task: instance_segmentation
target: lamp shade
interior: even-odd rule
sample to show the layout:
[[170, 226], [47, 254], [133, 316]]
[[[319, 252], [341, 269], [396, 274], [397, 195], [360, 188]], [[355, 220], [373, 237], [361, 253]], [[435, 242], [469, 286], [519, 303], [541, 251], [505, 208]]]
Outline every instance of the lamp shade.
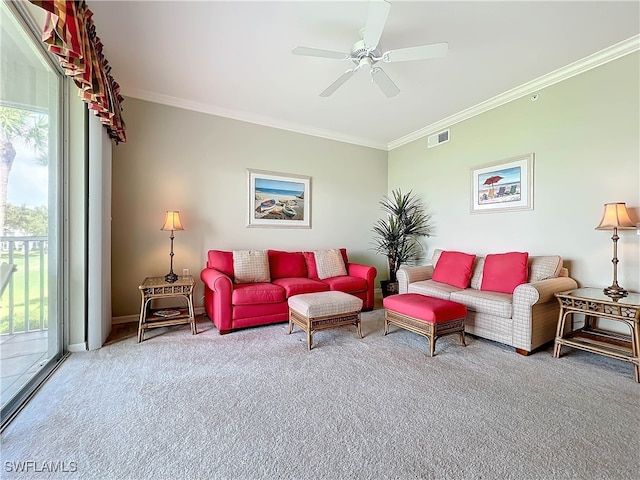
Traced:
[[599, 230], [613, 230], [614, 228], [621, 229], [633, 229], [637, 227], [632, 221], [629, 216], [625, 203], [621, 202], [616, 203], [608, 203], [604, 205], [604, 212], [600, 224], [595, 228]]
[[180, 220], [179, 211], [167, 211], [166, 214], [165, 222], [161, 230], [166, 231], [173, 231], [184, 230]]

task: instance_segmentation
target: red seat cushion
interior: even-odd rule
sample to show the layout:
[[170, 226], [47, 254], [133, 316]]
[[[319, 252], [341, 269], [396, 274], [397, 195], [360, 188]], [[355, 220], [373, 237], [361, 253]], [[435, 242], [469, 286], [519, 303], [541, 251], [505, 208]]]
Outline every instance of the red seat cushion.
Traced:
[[245, 284], [235, 284], [232, 294], [232, 305], [263, 304], [277, 303], [286, 301], [285, 293], [285, 289], [277, 285], [270, 283], [249, 283]]
[[517, 286], [527, 282], [528, 268], [528, 252], [510, 252], [502, 254], [488, 254], [485, 259], [484, 263], [482, 281], [480, 290], [487, 291], [492, 291], [511, 294]]
[[439, 323], [459, 319], [465, 317], [467, 312], [466, 306], [452, 301], [431, 297], [419, 294], [408, 293], [388, 296], [383, 299], [383, 304], [384, 308], [413, 318], [431, 323]]
[[327, 283], [331, 291], [339, 291], [347, 293], [357, 293], [366, 291], [368, 286], [366, 279], [357, 277], [347, 276], [337, 276], [339, 277], [334, 277], [323, 279], [322, 282]]
[[286, 298], [299, 294], [321, 292], [329, 290], [329, 286], [322, 282], [308, 278], [303, 278], [295, 277], [293, 278], [280, 278], [273, 281], [272, 283], [284, 289]]
[[453, 286], [461, 288], [468, 288], [472, 273], [473, 263], [476, 257], [476, 255], [453, 251], [443, 251], [440, 256], [435, 266], [432, 277], [433, 280]]

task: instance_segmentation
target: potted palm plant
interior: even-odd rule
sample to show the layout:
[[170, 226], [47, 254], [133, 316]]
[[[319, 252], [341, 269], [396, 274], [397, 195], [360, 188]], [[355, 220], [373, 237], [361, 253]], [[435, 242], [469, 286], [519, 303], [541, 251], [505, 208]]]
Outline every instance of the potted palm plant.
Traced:
[[389, 279], [381, 281], [383, 297], [398, 292], [398, 284], [396, 274], [399, 268], [404, 264], [412, 264], [418, 259], [422, 251], [422, 246], [417, 239], [422, 236], [430, 236], [432, 227], [430, 223], [431, 217], [425, 213], [421, 200], [410, 191], [404, 195], [400, 189], [395, 189], [390, 196], [384, 196], [380, 201], [381, 209], [386, 213], [385, 217], [380, 219], [374, 224], [373, 229], [375, 236], [373, 240], [374, 245], [373, 250], [387, 257], [389, 272]]

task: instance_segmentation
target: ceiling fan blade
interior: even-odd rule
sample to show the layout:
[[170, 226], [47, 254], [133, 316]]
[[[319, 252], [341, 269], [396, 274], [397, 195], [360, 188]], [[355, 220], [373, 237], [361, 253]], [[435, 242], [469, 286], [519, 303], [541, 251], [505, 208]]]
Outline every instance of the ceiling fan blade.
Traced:
[[374, 67], [371, 71], [371, 76], [373, 80], [387, 97], [393, 97], [397, 95], [400, 91], [400, 90], [386, 73], [382, 69], [378, 67]]
[[350, 58], [349, 54], [339, 52], [320, 49], [299, 46], [292, 49], [292, 54], [296, 55], [300, 55], [318, 57], [336, 59], [348, 59]]
[[345, 72], [335, 81], [320, 94], [321, 97], [327, 97], [331, 95], [341, 86], [348, 80], [353, 76], [357, 69], [350, 69]]
[[364, 29], [363, 38], [365, 44], [373, 49], [376, 48], [382, 35], [383, 30], [391, 7], [390, 3], [384, 0], [371, 0], [369, 4], [368, 15]]
[[404, 48], [385, 52], [382, 57], [384, 62], [397, 62], [435, 58], [440, 58], [445, 56], [448, 51], [448, 43], [444, 42], [442, 43], [432, 44], [420, 46]]

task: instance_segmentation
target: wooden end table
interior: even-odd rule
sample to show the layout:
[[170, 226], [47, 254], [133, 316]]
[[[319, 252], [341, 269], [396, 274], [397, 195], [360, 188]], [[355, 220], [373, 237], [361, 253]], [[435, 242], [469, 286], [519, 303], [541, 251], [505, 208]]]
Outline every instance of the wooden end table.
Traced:
[[[176, 282], [170, 283], [165, 281], [164, 277], [147, 277], [139, 287], [142, 299], [139, 322], [138, 337], [138, 344], [143, 340], [144, 329], [186, 324], [190, 324], [192, 335], [197, 334], [193, 303], [193, 291], [195, 283], [193, 276], [187, 276], [180, 276]], [[152, 301], [161, 298], [177, 298], [185, 301], [186, 307], [152, 308]]]
[[[631, 363], [634, 368], [635, 381], [640, 382], [640, 330], [639, 326], [640, 312], [640, 293], [630, 293], [625, 297], [614, 299], [604, 294], [603, 289], [591, 288], [579, 288], [569, 291], [554, 294], [560, 303], [560, 310], [554, 347], [553, 357], [559, 358], [563, 345], [625, 361]], [[596, 318], [605, 318], [620, 322], [626, 325], [630, 331], [629, 335], [621, 334], [596, 328]], [[573, 314], [580, 314], [585, 316], [583, 328], [573, 329]], [[566, 328], [566, 318], [571, 315], [571, 326]]]

